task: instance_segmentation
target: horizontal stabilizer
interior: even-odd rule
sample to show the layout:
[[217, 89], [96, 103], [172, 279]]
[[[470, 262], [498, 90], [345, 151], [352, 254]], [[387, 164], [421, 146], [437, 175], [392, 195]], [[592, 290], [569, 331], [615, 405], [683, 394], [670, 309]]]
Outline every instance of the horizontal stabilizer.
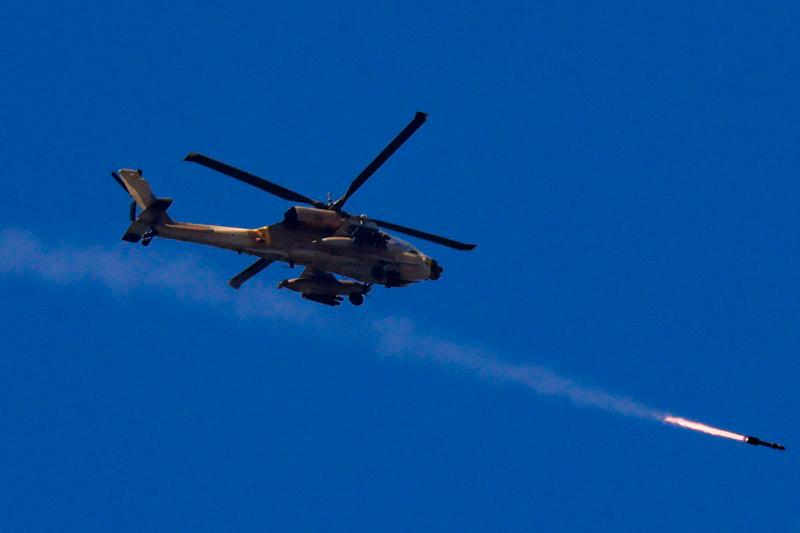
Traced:
[[264, 258], [260, 258], [228, 281], [229, 286], [235, 289], [239, 289], [242, 285], [244, 283], [259, 273], [272, 263], [274, 261]]
[[159, 224], [173, 222], [166, 212], [173, 202], [173, 199], [161, 198], [157, 198], [152, 200], [148, 207], [142, 211], [136, 219], [131, 224], [121, 239], [129, 242], [136, 243], [151, 229]]
[[131, 223], [125, 233], [122, 237], [122, 240], [133, 243], [136, 243], [140, 241], [142, 237], [147, 231], [151, 227], [136, 220]]
[[166, 213], [167, 209], [172, 205], [173, 200], [168, 198], [157, 198], [138, 216], [137, 221], [152, 225], [160, 223], [170, 223], [171, 220]]

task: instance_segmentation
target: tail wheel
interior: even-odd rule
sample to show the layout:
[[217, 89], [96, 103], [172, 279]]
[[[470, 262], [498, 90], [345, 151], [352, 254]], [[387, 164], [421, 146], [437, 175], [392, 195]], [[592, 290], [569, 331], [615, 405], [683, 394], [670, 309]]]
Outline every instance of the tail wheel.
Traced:
[[143, 234], [141, 242], [143, 246], [149, 246], [152, 240], [156, 235], [156, 233], [154, 229], [150, 228]]
[[364, 300], [363, 295], [359, 293], [353, 293], [349, 294], [349, 299], [352, 304], [356, 306], [359, 306], [363, 304]]

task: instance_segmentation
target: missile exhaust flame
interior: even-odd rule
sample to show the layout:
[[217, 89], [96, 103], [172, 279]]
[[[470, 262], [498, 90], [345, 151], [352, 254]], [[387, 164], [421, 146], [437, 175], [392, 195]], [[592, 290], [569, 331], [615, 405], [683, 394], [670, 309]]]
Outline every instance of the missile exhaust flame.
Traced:
[[717, 428], [708, 425], [678, 417], [670, 416], [664, 416], [663, 421], [664, 423], [676, 425], [683, 428], [701, 432], [711, 435], [745, 442], [747, 437], [743, 435]]

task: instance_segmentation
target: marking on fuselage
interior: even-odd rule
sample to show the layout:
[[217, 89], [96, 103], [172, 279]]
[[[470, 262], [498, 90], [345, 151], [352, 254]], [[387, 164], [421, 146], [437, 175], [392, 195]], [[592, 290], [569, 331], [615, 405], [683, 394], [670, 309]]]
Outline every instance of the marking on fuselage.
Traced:
[[272, 244], [268, 226], [257, 229], [256, 231], [257, 235], [257, 239], [264, 243], [266, 246], [270, 246]]

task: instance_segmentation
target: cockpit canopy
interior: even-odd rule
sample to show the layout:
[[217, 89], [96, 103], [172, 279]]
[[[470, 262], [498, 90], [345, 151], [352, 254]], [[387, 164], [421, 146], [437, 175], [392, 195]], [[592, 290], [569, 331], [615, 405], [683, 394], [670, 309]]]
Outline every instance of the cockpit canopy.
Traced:
[[415, 247], [409, 243], [403, 240], [393, 236], [390, 236], [388, 243], [391, 246], [395, 246], [404, 252], [414, 255], [422, 256], [423, 254]]

